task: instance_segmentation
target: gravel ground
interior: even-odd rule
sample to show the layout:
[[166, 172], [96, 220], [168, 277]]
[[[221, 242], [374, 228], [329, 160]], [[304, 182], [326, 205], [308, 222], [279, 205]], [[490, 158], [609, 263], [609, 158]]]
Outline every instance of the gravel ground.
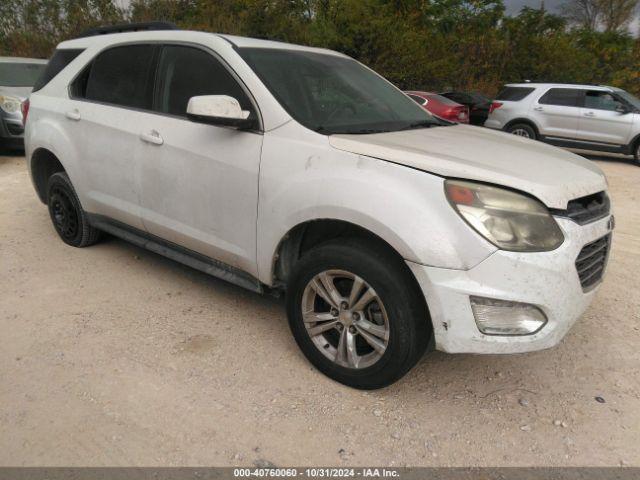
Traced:
[[365, 393], [336, 384], [313, 369], [300, 353], [288, 329], [282, 302], [248, 292], [113, 238], [88, 249], [74, 249], [60, 242], [51, 226], [46, 209], [35, 197], [23, 158], [0, 155], [0, 466], [254, 465], [270, 462], [276, 465], [502, 466], [559, 465], [640, 465], [640, 294], [638, 289], [640, 265], [640, 168], [623, 161], [599, 160], [611, 184], [617, 227], [608, 275], [593, 304], [557, 348], [531, 354], [499, 356], [429, 354], [400, 382], [383, 390]]

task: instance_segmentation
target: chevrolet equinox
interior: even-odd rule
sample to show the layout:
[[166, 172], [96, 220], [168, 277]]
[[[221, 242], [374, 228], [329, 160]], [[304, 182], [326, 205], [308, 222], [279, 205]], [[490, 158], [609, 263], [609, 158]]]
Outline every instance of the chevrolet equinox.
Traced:
[[285, 293], [288, 319], [294, 338], [309, 361], [330, 378], [357, 388], [372, 389], [390, 385], [413, 367], [427, 349], [484, 354], [527, 352], [555, 346], [592, 300], [603, 277], [611, 244], [612, 221], [605, 177], [595, 164], [555, 147], [505, 133], [438, 120], [378, 74], [353, 59], [333, 51], [255, 39], [158, 27], [128, 32], [102, 29], [60, 44], [23, 110], [26, 120], [26, 157], [34, 186], [63, 242], [79, 248], [96, 243], [104, 231], [255, 292]]

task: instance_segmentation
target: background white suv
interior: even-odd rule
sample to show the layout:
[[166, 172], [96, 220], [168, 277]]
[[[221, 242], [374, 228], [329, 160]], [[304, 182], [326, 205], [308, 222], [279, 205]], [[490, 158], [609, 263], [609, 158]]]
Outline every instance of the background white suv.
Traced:
[[621, 89], [613, 87], [589, 85], [515, 83], [506, 85], [496, 98], [485, 126], [491, 128], [503, 130], [521, 136], [539, 140], [562, 147], [633, 155], [636, 163], [640, 165], [640, 99]]
[[62, 42], [47, 68], [42, 85], [30, 98], [26, 128], [26, 155], [34, 186], [62, 240], [76, 248], [92, 245], [104, 231], [256, 292], [285, 292], [290, 327], [302, 351], [317, 368], [336, 380], [358, 388], [378, 388], [397, 380], [416, 363], [429, 345], [447, 352], [501, 353], [530, 351], [555, 346], [591, 301], [603, 277], [611, 241], [612, 225], [605, 178], [598, 167], [576, 155], [536, 142], [494, 131], [439, 121], [381, 77], [349, 57], [336, 52], [274, 42], [207, 33], [170, 30], [98, 35]]

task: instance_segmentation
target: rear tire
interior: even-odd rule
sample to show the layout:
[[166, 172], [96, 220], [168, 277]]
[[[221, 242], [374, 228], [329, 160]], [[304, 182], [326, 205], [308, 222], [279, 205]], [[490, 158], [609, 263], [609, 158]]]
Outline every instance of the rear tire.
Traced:
[[287, 310], [290, 327], [297, 343], [308, 360], [325, 375], [343, 384], [360, 389], [382, 388], [398, 380], [414, 366], [426, 350], [432, 331], [428, 310], [421, 291], [404, 261], [384, 245], [365, 239], [342, 239], [322, 244], [306, 252], [295, 266], [287, 286]]
[[507, 128], [507, 132], [524, 138], [528, 138], [533, 140], [537, 140], [537, 135], [533, 127], [527, 124], [523, 123], [519, 123], [512, 125]]
[[49, 178], [47, 190], [47, 199], [50, 216], [55, 229], [62, 240], [69, 245], [82, 248], [96, 243], [101, 238], [101, 232], [89, 224], [88, 218], [82, 207], [68, 176], [65, 172], [57, 172]]

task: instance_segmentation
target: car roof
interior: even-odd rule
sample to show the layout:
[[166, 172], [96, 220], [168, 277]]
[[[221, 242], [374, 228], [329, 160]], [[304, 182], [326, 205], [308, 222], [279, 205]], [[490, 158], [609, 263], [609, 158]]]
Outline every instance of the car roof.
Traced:
[[58, 48], [64, 49], [79, 48], [86, 48], [98, 46], [107, 46], [112, 43], [120, 43], [144, 41], [175, 41], [196, 42], [200, 40], [205, 42], [213, 36], [224, 39], [234, 48], [260, 48], [305, 51], [347, 57], [346, 55], [331, 50], [299, 45], [276, 41], [207, 32], [188, 30], [150, 30], [142, 31], [104, 34], [82, 37], [65, 41], [59, 44]]
[[537, 88], [548, 88], [553, 87], [557, 88], [580, 89], [600, 90], [607, 91], [613, 90], [613, 88], [605, 85], [581, 84], [550, 83], [522, 82], [520, 83], [510, 83], [503, 85], [506, 87], [514, 87]]
[[41, 59], [21, 57], [6, 57], [0, 56], [0, 63], [18, 63], [41, 64], [47, 64], [47, 59]]

